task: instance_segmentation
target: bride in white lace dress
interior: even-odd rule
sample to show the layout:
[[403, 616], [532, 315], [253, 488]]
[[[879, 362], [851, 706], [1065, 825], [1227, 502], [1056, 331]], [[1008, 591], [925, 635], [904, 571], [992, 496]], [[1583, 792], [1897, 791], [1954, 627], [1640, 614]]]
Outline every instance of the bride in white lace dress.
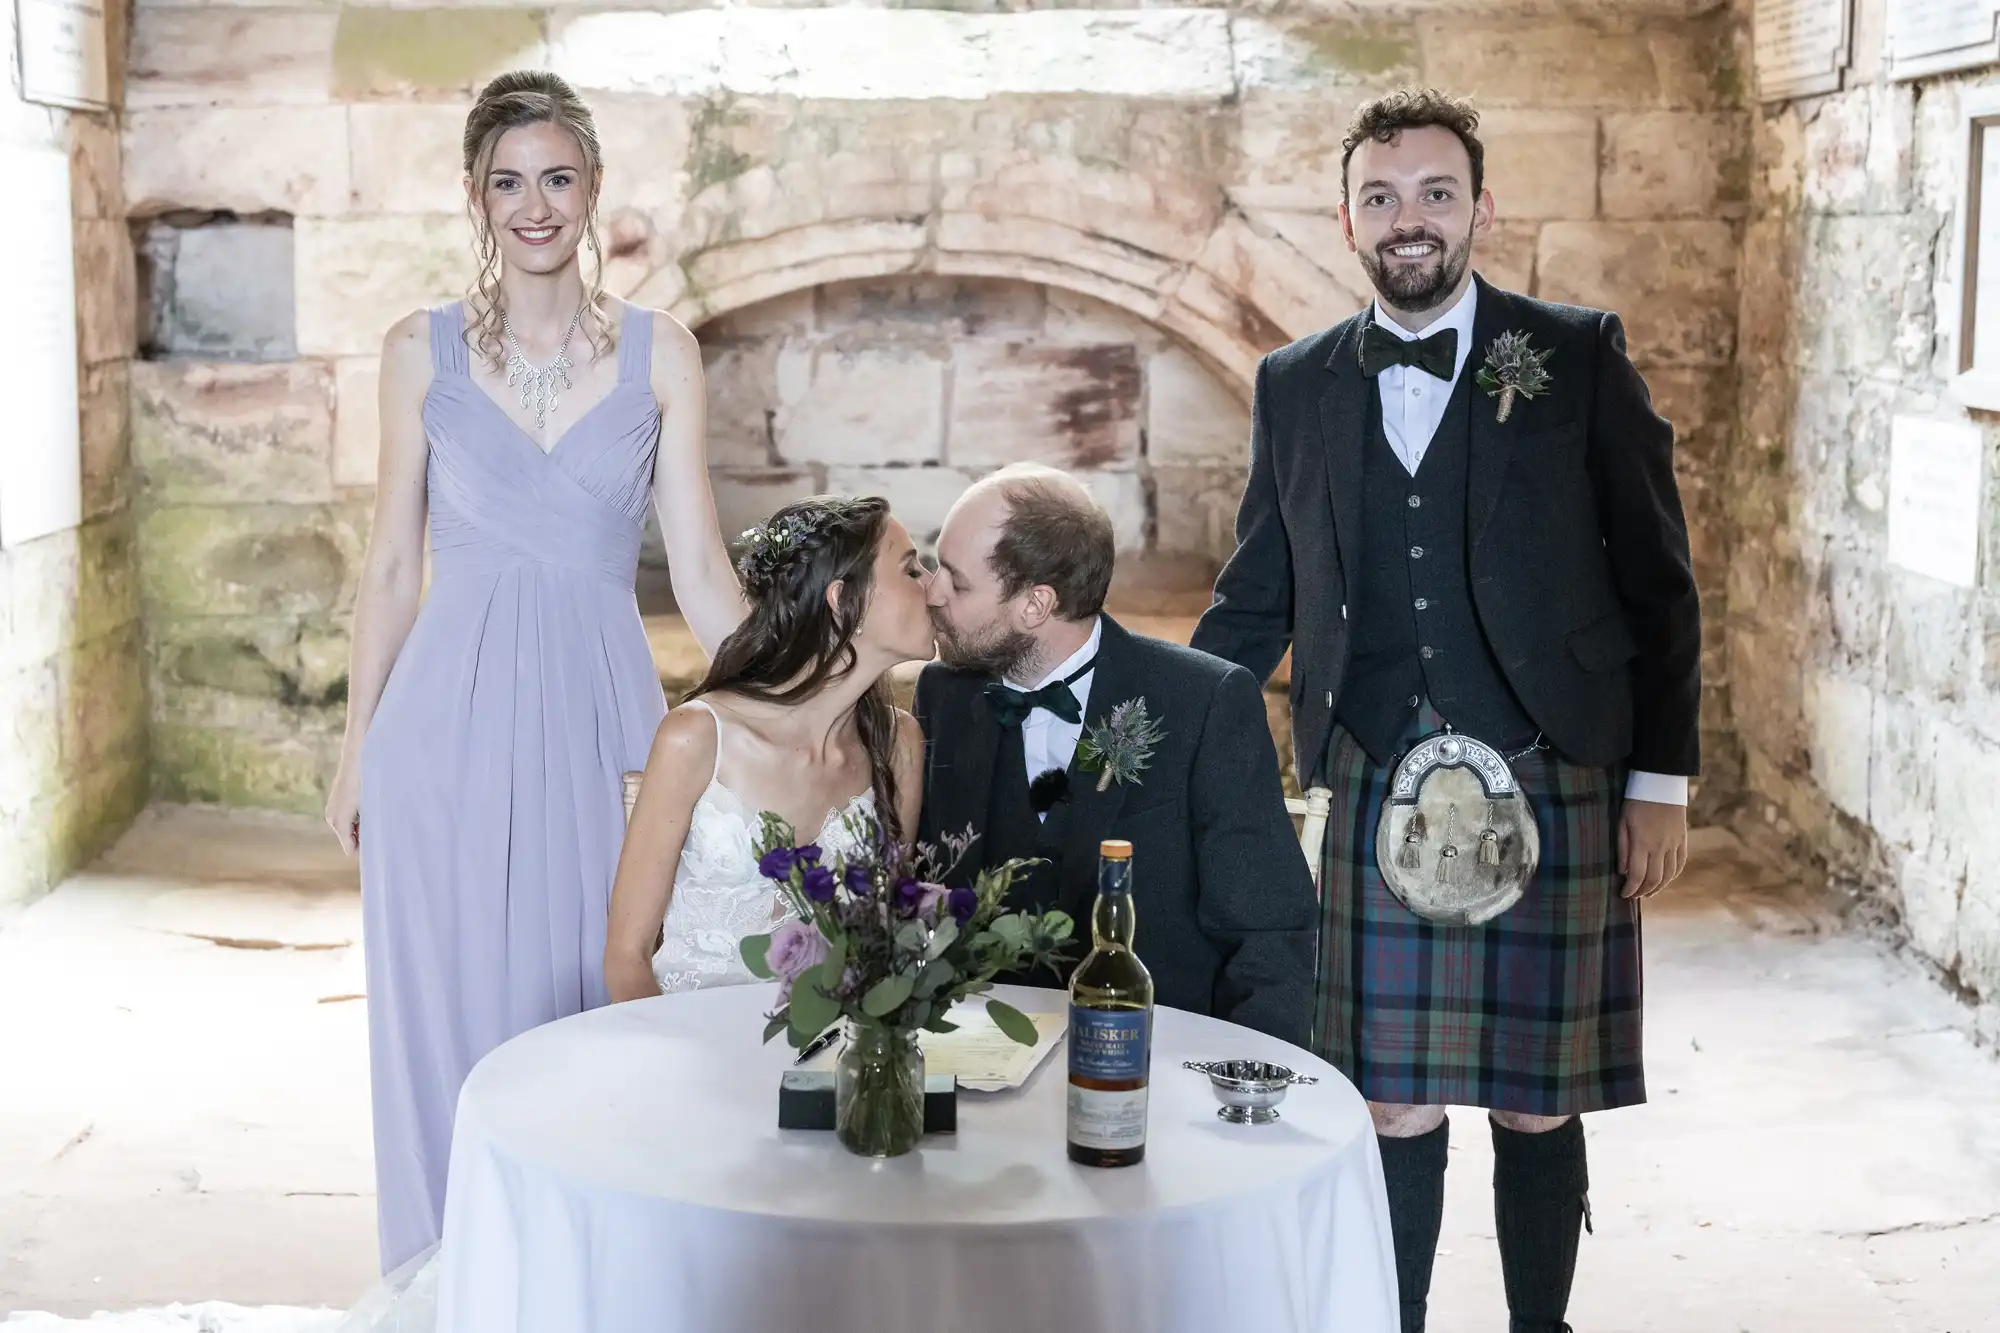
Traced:
[[[831, 855], [853, 850], [857, 824], [872, 816], [887, 837], [907, 842], [921, 803], [923, 738], [913, 718], [890, 704], [885, 679], [892, 666], [934, 653], [924, 569], [907, 532], [881, 499], [817, 498], [788, 506], [750, 536], [739, 569], [751, 607], [749, 617], [718, 648], [707, 678], [659, 725], [613, 884], [605, 959], [607, 989], [614, 1002], [754, 980], [740, 959], [739, 944], [791, 915], [775, 885], [760, 874], [752, 846], [764, 812], [776, 814]], [[437, 1252], [435, 1248], [390, 1275], [339, 1325], [335, 1333], [429, 1333], [436, 1325]]]
[[932, 655], [934, 634], [924, 596], [928, 576], [907, 533], [880, 499], [821, 499], [790, 505], [753, 533], [739, 567], [752, 608], [748, 619], [719, 646], [707, 677], [659, 726], [614, 881], [605, 959], [607, 989], [613, 1001], [752, 980], [738, 950], [744, 936], [765, 933], [790, 914], [783, 898], [759, 872], [752, 846], [765, 811], [829, 852], [851, 850], [853, 817], [872, 816], [899, 842], [916, 826], [924, 739], [913, 718], [890, 705], [884, 679], [891, 666]]

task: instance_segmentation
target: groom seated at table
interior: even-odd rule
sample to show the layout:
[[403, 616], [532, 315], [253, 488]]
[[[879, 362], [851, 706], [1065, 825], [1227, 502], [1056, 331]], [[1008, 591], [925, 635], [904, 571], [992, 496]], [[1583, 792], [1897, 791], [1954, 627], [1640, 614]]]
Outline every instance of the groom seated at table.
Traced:
[[[1277, 760], [1258, 683], [1246, 671], [1209, 655], [1128, 632], [1102, 611], [1114, 566], [1114, 536], [1109, 518], [1075, 477], [1041, 465], [1016, 465], [970, 486], [944, 520], [929, 598], [941, 659], [923, 669], [914, 706], [929, 749], [920, 837], [931, 844], [970, 828], [979, 835], [957, 876], [1018, 857], [1041, 859], [1013, 890], [1021, 906], [1058, 907], [1077, 919], [1080, 941], [1070, 965], [1087, 949], [1101, 840], [1131, 841], [1139, 928], [1135, 946], [1154, 978], [1157, 1003], [1242, 1024], [1302, 1045], [1308, 1039], [1314, 979], [1315, 891], [1285, 808]], [[1043, 974], [1005, 979], [1047, 987], [1067, 980]]]

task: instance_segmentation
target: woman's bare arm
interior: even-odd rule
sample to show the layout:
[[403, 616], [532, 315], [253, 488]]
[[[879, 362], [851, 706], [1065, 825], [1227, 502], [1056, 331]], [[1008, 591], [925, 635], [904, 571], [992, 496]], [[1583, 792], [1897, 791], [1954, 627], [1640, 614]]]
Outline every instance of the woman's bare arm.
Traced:
[[391, 671], [417, 615], [421, 595], [425, 538], [427, 445], [422, 420], [423, 403], [432, 378], [428, 312], [418, 311], [401, 319], [389, 331], [382, 351], [379, 388], [380, 438], [374, 514], [359, 583], [353, 622], [346, 721], [341, 756], [327, 808], [327, 820], [349, 854], [358, 843], [361, 746]]
[[659, 994], [652, 964], [655, 944], [670, 903], [675, 875], [695, 806], [714, 771], [718, 726], [705, 708], [687, 707], [674, 709], [658, 727], [619, 859], [610, 904], [604, 967], [608, 993], [613, 1003]]
[[668, 555], [671, 584], [678, 608], [705, 654], [711, 656], [723, 639], [747, 616], [748, 609], [721, 531], [708, 469], [705, 383], [700, 348], [693, 334], [671, 315], [655, 312], [651, 386], [661, 412], [662, 424], [654, 476], [654, 499]]

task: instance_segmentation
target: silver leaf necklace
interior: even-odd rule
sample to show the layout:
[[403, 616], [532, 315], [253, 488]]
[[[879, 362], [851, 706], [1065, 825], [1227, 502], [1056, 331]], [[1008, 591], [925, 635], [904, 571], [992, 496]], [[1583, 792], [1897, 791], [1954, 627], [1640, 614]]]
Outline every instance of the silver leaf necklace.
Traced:
[[545, 428], [548, 415], [557, 407], [559, 390], [573, 389], [568, 373], [573, 367], [566, 353], [580, 322], [584, 307], [580, 304], [554, 357], [546, 368], [537, 369], [528, 362], [518, 342], [504, 306], [500, 310], [504, 333], [511, 352], [507, 365], [507, 385], [510, 389], [521, 381], [520, 400], [522, 407], [533, 415], [538, 430]]

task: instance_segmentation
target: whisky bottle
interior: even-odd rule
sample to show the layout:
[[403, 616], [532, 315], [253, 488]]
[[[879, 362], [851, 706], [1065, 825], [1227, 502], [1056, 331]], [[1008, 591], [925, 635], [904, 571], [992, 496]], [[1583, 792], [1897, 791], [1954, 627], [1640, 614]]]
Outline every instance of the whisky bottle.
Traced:
[[1135, 1164], [1144, 1158], [1154, 987], [1149, 973], [1133, 950], [1136, 921], [1131, 889], [1131, 843], [1107, 839], [1100, 846], [1099, 888], [1091, 918], [1093, 948], [1075, 970], [1070, 983], [1068, 1122], [1068, 1156], [1073, 1162], [1111, 1168]]

